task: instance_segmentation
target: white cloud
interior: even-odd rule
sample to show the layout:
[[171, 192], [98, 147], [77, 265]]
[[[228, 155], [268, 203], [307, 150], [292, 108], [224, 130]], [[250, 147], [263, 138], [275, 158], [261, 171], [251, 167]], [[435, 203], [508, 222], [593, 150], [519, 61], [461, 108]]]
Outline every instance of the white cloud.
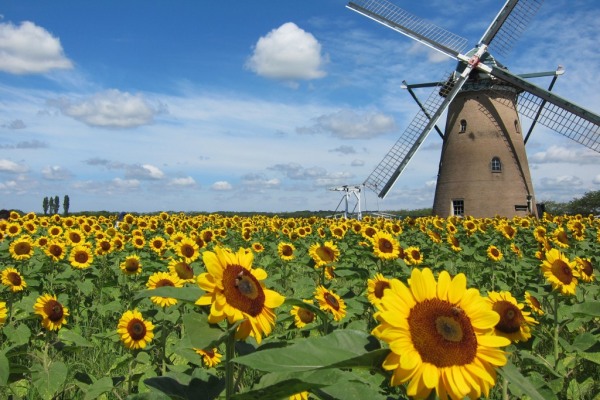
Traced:
[[547, 151], [538, 152], [529, 157], [530, 163], [565, 163], [586, 164], [600, 164], [600, 155], [592, 150], [584, 148], [572, 149], [554, 145], [545, 150]]
[[55, 37], [43, 28], [38, 26], [31, 22], [26, 21], [17, 26], [11, 23], [0, 23], [0, 71], [7, 72], [13, 74], [33, 74], [44, 73], [54, 69], [71, 69], [73, 66], [72, 62], [65, 56], [59, 39]]
[[18, 164], [12, 161], [5, 159], [0, 159], [0, 172], [15, 173], [22, 173], [28, 171], [28, 169], [26, 166]]
[[593, 180], [592, 182], [595, 184], [600, 184], [600, 174], [598, 175], [596, 175]]
[[64, 99], [52, 101], [51, 104], [58, 107], [62, 113], [90, 126], [120, 129], [131, 128], [152, 123], [154, 118], [160, 111], [160, 110], [150, 105], [149, 102], [140, 95], [134, 95], [127, 92], [122, 92], [116, 89], [109, 90], [97, 93], [85, 99], [77, 101], [71, 101]]
[[176, 178], [171, 179], [170, 183], [171, 185], [180, 186], [192, 186], [196, 185], [196, 182], [193, 177], [189, 176], [188, 177]]
[[312, 34], [305, 31], [292, 22], [288, 22], [273, 30], [259, 39], [254, 48], [253, 53], [246, 63], [246, 67], [262, 77], [286, 80], [310, 80], [324, 77], [326, 73], [321, 69], [325, 61], [321, 53], [321, 45]]
[[120, 189], [135, 189], [140, 187], [140, 181], [136, 179], [122, 179], [117, 177], [113, 179], [111, 183], [115, 188]]
[[158, 168], [149, 164], [144, 164], [142, 165], [132, 165], [124, 166], [126, 171], [124, 176], [128, 179], [151, 180], [159, 180], [164, 177], [164, 173]]
[[316, 123], [310, 127], [305, 127], [297, 128], [297, 133], [308, 134], [315, 134], [325, 132], [337, 137], [344, 139], [358, 139], [371, 138], [391, 132], [396, 129], [394, 118], [379, 112], [370, 112], [360, 113], [349, 109], [345, 109], [334, 113], [320, 116], [315, 119]]
[[228, 191], [233, 189], [232, 185], [229, 182], [225, 181], [216, 181], [211, 187], [211, 189], [215, 191]]
[[245, 188], [252, 190], [273, 189], [279, 187], [281, 183], [279, 179], [275, 178], [270, 179], [266, 177], [262, 174], [247, 174], [242, 177], [242, 183]]
[[72, 177], [72, 173], [69, 171], [59, 166], [47, 166], [42, 169], [42, 174], [45, 179], [50, 180], [64, 180], [68, 179]]

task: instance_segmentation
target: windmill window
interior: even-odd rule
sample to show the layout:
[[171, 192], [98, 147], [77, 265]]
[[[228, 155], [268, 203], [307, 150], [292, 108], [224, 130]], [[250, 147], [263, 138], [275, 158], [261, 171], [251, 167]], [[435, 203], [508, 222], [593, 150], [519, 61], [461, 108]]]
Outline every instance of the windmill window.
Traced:
[[516, 133], [520, 133], [519, 124], [518, 120], [515, 120], [514, 123]]
[[461, 200], [453, 200], [452, 202], [453, 210], [453, 215], [458, 216], [464, 216], [464, 200], [460, 199]]
[[494, 172], [502, 172], [502, 165], [500, 159], [497, 157], [493, 157], [491, 161], [491, 171]]
[[463, 119], [463, 120], [460, 121], [460, 129], [459, 133], [463, 133], [466, 132], [467, 126], [467, 121]]

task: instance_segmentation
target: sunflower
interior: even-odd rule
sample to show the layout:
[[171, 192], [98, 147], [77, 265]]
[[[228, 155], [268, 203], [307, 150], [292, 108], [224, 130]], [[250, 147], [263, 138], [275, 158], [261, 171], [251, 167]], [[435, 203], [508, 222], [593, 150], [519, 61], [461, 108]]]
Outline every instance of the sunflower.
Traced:
[[[302, 328], [311, 323], [315, 320], [315, 313], [308, 309], [300, 306], [293, 306], [290, 312], [294, 319], [294, 323], [297, 328]], [[313, 304], [313, 300], [306, 300], [305, 298], [304, 302], [308, 304]]]
[[337, 246], [331, 241], [325, 241], [323, 245], [316, 243], [310, 246], [309, 250], [309, 254], [315, 263], [315, 266], [318, 267], [336, 262], [340, 256], [340, 252]]
[[447, 237], [447, 241], [450, 245], [451, 249], [455, 252], [459, 252], [462, 251], [462, 247], [460, 247], [460, 244], [458, 240], [455, 235], [448, 235]]
[[325, 287], [321, 285], [316, 288], [315, 293], [315, 297], [319, 303], [320, 309], [328, 312], [332, 313], [333, 317], [335, 321], [339, 321], [345, 317], [346, 313], [346, 305], [343, 299], [340, 298], [337, 294], [332, 291], [325, 288]]
[[261, 281], [267, 278], [267, 273], [262, 269], [252, 267], [254, 255], [250, 250], [240, 248], [236, 253], [226, 248], [219, 246], [215, 246], [214, 251], [207, 251], [203, 253], [203, 261], [208, 272], [200, 275], [197, 279], [198, 284], [206, 293], [196, 301], [196, 305], [211, 305], [210, 314], [208, 318], [209, 323], [218, 323], [226, 318], [230, 324], [240, 320], [244, 320], [239, 326], [235, 336], [239, 339], [245, 339], [251, 334], [259, 344], [264, 336], [270, 334], [275, 322], [275, 315], [272, 309], [281, 305], [286, 298], [272, 290], [266, 289]]
[[256, 242], [252, 243], [252, 250], [256, 253], [260, 253], [264, 251], [264, 246], [259, 242]]
[[142, 265], [140, 261], [140, 257], [136, 255], [131, 255], [126, 257], [124, 261], [120, 263], [120, 268], [125, 275], [131, 275], [140, 274], [142, 270]]
[[[146, 285], [148, 289], [155, 289], [159, 287], [163, 287], [167, 286], [174, 287], [183, 287], [184, 281], [180, 280], [177, 275], [165, 272], [156, 272], [150, 276]], [[168, 307], [177, 304], [177, 299], [168, 297], [155, 296], [151, 296], [150, 298], [152, 302], [162, 307]]]
[[194, 272], [190, 264], [181, 259], [171, 259], [168, 265], [168, 268], [171, 274], [177, 275], [179, 279], [185, 282], [191, 282], [189, 283], [195, 282], [195, 277]]
[[143, 249], [146, 243], [146, 242], [143, 236], [135, 235], [131, 238], [131, 242], [135, 248], [139, 250], [139, 249]]
[[561, 226], [553, 231], [551, 238], [553, 243], [557, 246], [563, 248], [569, 248], [569, 241], [567, 233]]
[[503, 254], [496, 246], [492, 245], [490, 245], [487, 249], [487, 255], [490, 260], [495, 261], [499, 261], [503, 259]]
[[495, 331], [496, 335], [505, 337], [514, 342], [527, 341], [531, 336], [531, 326], [538, 323], [530, 316], [530, 312], [523, 311], [524, 305], [520, 303], [506, 290], [501, 292], [492, 292], [488, 293], [488, 301], [491, 305], [493, 310], [497, 312], [500, 316], [500, 320], [495, 327]]
[[150, 321], [144, 320], [141, 313], [136, 309], [126, 311], [119, 320], [117, 328], [117, 332], [125, 346], [130, 349], [142, 349], [146, 347], [149, 342], [154, 338], [154, 326]]
[[67, 232], [66, 237], [70, 245], [76, 245], [80, 244], [85, 241], [85, 236], [83, 232], [79, 229], [71, 229]]
[[421, 253], [419, 247], [413, 246], [407, 247], [409, 248], [404, 249], [404, 258], [405, 262], [409, 265], [418, 265], [422, 263], [423, 262], [423, 258]]
[[591, 261], [589, 258], [576, 257], [575, 259], [576, 267], [579, 273], [580, 279], [585, 282], [591, 282], [595, 280], [594, 271]]
[[289, 396], [289, 400], [308, 400], [309, 396], [309, 392], [307, 391], [302, 391]]
[[60, 303], [55, 295], [43, 294], [42, 296], [38, 297], [34, 306], [34, 312], [42, 317], [42, 326], [48, 330], [59, 330], [66, 322], [66, 317], [70, 315], [68, 309]]
[[49, 257], [55, 262], [62, 260], [65, 256], [66, 252], [65, 251], [65, 244], [59, 240], [55, 239], [50, 239], [46, 246], [44, 250], [45, 254]]
[[216, 347], [211, 350], [205, 350], [201, 349], [193, 348], [196, 353], [202, 357], [204, 365], [209, 368], [213, 368], [220, 363], [223, 355], [218, 352]]
[[436, 231], [431, 230], [427, 230], [427, 232], [426, 232], [428, 236], [434, 243], [438, 244], [442, 242], [442, 239], [440, 234]]
[[93, 261], [93, 256], [91, 250], [88, 246], [82, 245], [77, 245], [71, 249], [69, 257], [69, 262], [74, 268], [83, 269], [90, 267]]
[[177, 242], [173, 244], [173, 248], [175, 252], [179, 257], [184, 258], [186, 262], [190, 263], [194, 261], [199, 258], [200, 254], [199, 247], [197, 243], [192, 239], [184, 236]]
[[8, 312], [8, 310], [5, 302], [0, 302], [0, 327], [4, 324], [7, 318]]
[[533, 234], [536, 241], [541, 242], [545, 241], [546, 237], [546, 228], [543, 226], [537, 226], [534, 230]]
[[7, 223], [4, 231], [7, 236], [10, 237], [15, 237], [19, 235], [22, 231], [22, 228], [20, 224], [15, 222], [10, 222], [8, 223]]
[[544, 313], [543, 308], [542, 310], [541, 305], [537, 298], [532, 295], [528, 292], [526, 290], [525, 295], [525, 301], [529, 307], [532, 311], [539, 315], [543, 315]]
[[378, 272], [373, 278], [367, 280], [367, 297], [372, 305], [376, 305], [380, 302], [385, 290], [390, 287], [390, 280]]
[[150, 249], [154, 252], [159, 255], [162, 255], [166, 249], [166, 240], [160, 236], [156, 236], [150, 240], [149, 245]]
[[99, 256], [103, 255], [108, 254], [112, 251], [113, 247], [113, 241], [107, 238], [95, 242], [96, 243], [95, 254]]
[[11, 290], [13, 292], [23, 291], [27, 286], [26, 282], [20, 274], [16, 269], [11, 267], [8, 267], [2, 270], [1, 277], [2, 284], [8, 286]]
[[493, 335], [493, 329], [500, 319], [476, 288], [466, 289], [466, 276], [461, 273], [452, 278], [447, 271], [442, 271], [436, 281], [430, 269], [424, 267], [423, 271], [413, 268], [408, 287], [398, 280], [394, 279], [374, 315], [379, 324], [372, 332], [378, 338], [388, 343], [391, 351], [383, 363], [383, 369], [394, 371], [391, 380], [392, 386], [408, 382], [407, 393], [410, 397], [427, 398], [433, 389], [440, 399], [465, 397], [478, 398], [483, 394], [487, 397], [496, 380], [495, 367], [506, 365], [506, 353], [498, 348], [511, 344], [508, 339]]
[[371, 239], [374, 254], [380, 259], [385, 260], [390, 260], [397, 259], [400, 254], [400, 245], [398, 241], [390, 234], [384, 231], [379, 231], [375, 233]]
[[558, 250], [553, 248], [545, 253], [545, 258], [542, 262], [542, 272], [547, 281], [552, 285], [553, 289], [558, 290], [563, 294], [568, 295], [574, 295], [578, 281], [577, 280], [579, 273], [576, 268], [576, 262], [570, 261], [566, 255]]
[[28, 236], [24, 235], [15, 240], [10, 244], [9, 248], [9, 252], [12, 258], [16, 260], [25, 260], [30, 259], [34, 252], [34, 245], [31, 238]]
[[280, 258], [284, 261], [290, 261], [294, 259], [295, 255], [294, 253], [296, 249], [294, 245], [290, 243], [284, 242], [280, 242], [278, 245], [278, 254]]

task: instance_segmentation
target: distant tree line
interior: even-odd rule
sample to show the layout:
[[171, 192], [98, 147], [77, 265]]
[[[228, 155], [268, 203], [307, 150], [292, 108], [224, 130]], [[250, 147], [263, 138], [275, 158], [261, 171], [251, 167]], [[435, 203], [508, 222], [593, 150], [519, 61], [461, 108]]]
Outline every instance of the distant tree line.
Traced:
[[[44, 215], [51, 215], [59, 213], [60, 205], [59, 196], [50, 197], [44, 197], [42, 205], [43, 209]], [[68, 195], [65, 195], [63, 199], [63, 214], [68, 215], [70, 204], [70, 200]]]
[[570, 215], [575, 215], [580, 214], [586, 216], [591, 214], [594, 215], [600, 215], [600, 190], [592, 191], [586, 192], [581, 198], [575, 198], [571, 201], [562, 203], [551, 201], [544, 201], [545, 211], [550, 214], [557, 215], [561, 215], [565, 214]]

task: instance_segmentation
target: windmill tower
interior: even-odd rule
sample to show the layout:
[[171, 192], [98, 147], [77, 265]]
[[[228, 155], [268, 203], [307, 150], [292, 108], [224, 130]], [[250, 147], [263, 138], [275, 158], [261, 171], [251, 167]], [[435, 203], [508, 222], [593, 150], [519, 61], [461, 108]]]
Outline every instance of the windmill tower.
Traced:
[[[415, 87], [434, 86], [433, 90], [423, 105], [416, 99], [421, 109], [394, 145], [365, 181], [364, 186], [376, 192], [381, 199], [385, 197], [430, 131], [435, 127], [443, 140], [433, 211], [439, 216], [460, 215], [472, 215], [478, 217], [508, 216], [536, 214], [535, 199], [525, 149], [525, 144], [530, 132], [526, 136], [522, 131], [519, 114], [533, 119], [532, 128], [539, 123], [600, 153], [600, 116], [556, 95], [550, 91], [555, 80], [562, 72], [516, 75], [511, 73], [493, 57], [492, 53], [504, 56], [541, 5], [541, 0], [508, 0], [482, 37], [476, 47], [465, 53], [467, 40], [412, 15], [386, 0], [354, 0], [347, 7], [428, 46], [458, 61], [457, 68], [438, 82], [410, 86]], [[527, 77], [555, 75], [550, 88], [546, 90], [528, 82]], [[444, 134], [437, 128], [436, 123], [447, 110], [447, 119]]]

